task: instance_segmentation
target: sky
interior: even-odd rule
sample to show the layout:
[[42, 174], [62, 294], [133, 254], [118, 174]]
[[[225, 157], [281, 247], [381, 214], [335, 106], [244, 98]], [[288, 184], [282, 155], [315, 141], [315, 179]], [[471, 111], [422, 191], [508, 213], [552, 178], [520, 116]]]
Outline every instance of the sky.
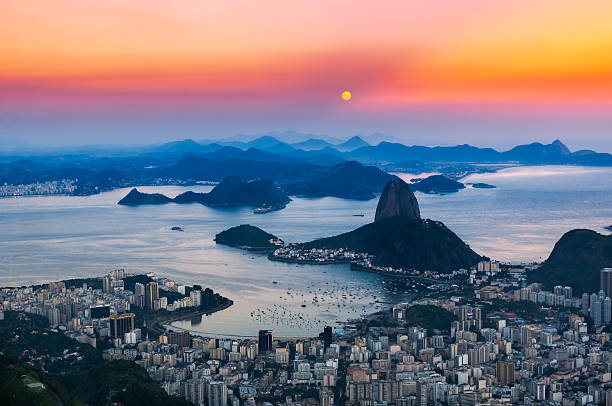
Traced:
[[[308, 1], [196, 0], [164, 1], [150, 0], [3, 0], [0, 8], [0, 137], [45, 145], [117, 143], [135, 144], [187, 138], [214, 139], [244, 133], [292, 130], [341, 137], [378, 132], [390, 135], [408, 144], [449, 145], [465, 143], [503, 148], [526, 142], [562, 139], [571, 149], [592, 148], [612, 153], [612, 3], [608, 0], [461, 0], [398, 1], [312, 0]], [[340, 95], [348, 89], [353, 96], [345, 102]]]

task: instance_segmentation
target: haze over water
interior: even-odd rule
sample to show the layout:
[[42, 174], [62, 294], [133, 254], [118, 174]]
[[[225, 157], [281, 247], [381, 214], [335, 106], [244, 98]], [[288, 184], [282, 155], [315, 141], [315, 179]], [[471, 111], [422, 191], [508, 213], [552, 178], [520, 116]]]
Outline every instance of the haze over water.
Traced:
[[[232, 226], [249, 223], [277, 235], [288, 242], [304, 241], [348, 231], [372, 221], [377, 199], [364, 202], [332, 198], [310, 199], [295, 198], [284, 210], [257, 216], [248, 209], [212, 209], [198, 204], [127, 207], [116, 204], [130, 189], [121, 189], [93, 196], [50, 196], [0, 200], [0, 285], [19, 285], [78, 277], [100, 276], [115, 268], [123, 268], [132, 273], [154, 272], [188, 284], [196, 283], [211, 288], [235, 301], [235, 306], [194, 323], [193, 329], [221, 334], [252, 335], [260, 328], [272, 328], [280, 336], [301, 336], [319, 332], [323, 325], [375, 311], [387, 304], [373, 302], [373, 294], [382, 302], [398, 301], [408, 297], [382, 289], [384, 276], [351, 271], [347, 265], [327, 266], [292, 265], [268, 261], [265, 256], [218, 245], [212, 239], [216, 233]], [[537, 166], [505, 169], [497, 173], [473, 175], [462, 181], [496, 184], [496, 189], [467, 189], [445, 196], [416, 193], [423, 217], [442, 221], [479, 253], [499, 260], [517, 262], [544, 259], [564, 232], [574, 228], [590, 228], [605, 234], [604, 226], [612, 224], [612, 168]], [[208, 191], [210, 187], [168, 187], [139, 187], [140, 191], [164, 193], [172, 197], [186, 190]], [[181, 226], [185, 232], [170, 231], [171, 226]], [[188, 328], [190, 321], [178, 323]], [[353, 297], [341, 297], [352, 291]], [[311, 302], [318, 295], [318, 305]]]

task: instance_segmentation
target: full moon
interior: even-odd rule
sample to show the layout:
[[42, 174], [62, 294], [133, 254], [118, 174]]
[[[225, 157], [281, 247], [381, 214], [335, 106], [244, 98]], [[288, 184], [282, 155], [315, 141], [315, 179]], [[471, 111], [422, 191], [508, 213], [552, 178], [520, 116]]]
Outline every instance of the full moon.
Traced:
[[351, 93], [352, 92], [346, 91], [345, 90], [342, 94], [342, 99], [346, 101], [350, 100], [352, 96]]

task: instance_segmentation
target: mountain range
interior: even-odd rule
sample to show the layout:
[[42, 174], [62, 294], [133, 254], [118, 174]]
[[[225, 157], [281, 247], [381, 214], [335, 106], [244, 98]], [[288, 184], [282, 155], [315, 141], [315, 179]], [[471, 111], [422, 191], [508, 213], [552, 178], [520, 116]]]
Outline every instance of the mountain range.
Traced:
[[[504, 152], [467, 145], [448, 147], [409, 146], [385, 141], [374, 145], [357, 135], [345, 141], [321, 137], [303, 139], [307, 134], [291, 133], [275, 133], [284, 140], [268, 135], [252, 139], [242, 138], [210, 142], [199, 142], [192, 140], [176, 141], [160, 145], [120, 150], [113, 147], [106, 150], [96, 149], [62, 153], [52, 152], [32, 155], [12, 153], [0, 154], [0, 184], [16, 185], [70, 179], [75, 181], [76, 189], [72, 194], [87, 195], [116, 188], [140, 185], [189, 185], [201, 181], [219, 181], [234, 175], [246, 180], [269, 179], [291, 194], [316, 197], [329, 196], [368, 199], [379, 193], [390, 178], [382, 169], [392, 172], [438, 172], [454, 181], [470, 173], [487, 171], [496, 164], [551, 164], [612, 165], [612, 155], [588, 150], [571, 152], [560, 140], [549, 144], [534, 143], [516, 147]], [[416, 185], [415, 189], [425, 190], [427, 185]]]

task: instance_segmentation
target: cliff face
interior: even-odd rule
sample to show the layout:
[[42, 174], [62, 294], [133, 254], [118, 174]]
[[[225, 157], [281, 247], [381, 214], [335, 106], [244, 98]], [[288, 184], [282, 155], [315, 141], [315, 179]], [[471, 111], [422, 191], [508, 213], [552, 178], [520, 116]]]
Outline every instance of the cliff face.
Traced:
[[406, 217], [415, 220], [421, 220], [419, 206], [417, 200], [408, 184], [399, 178], [395, 178], [386, 185], [382, 193], [377, 206], [375, 217], [375, 222], [391, 217], [400, 216]]

